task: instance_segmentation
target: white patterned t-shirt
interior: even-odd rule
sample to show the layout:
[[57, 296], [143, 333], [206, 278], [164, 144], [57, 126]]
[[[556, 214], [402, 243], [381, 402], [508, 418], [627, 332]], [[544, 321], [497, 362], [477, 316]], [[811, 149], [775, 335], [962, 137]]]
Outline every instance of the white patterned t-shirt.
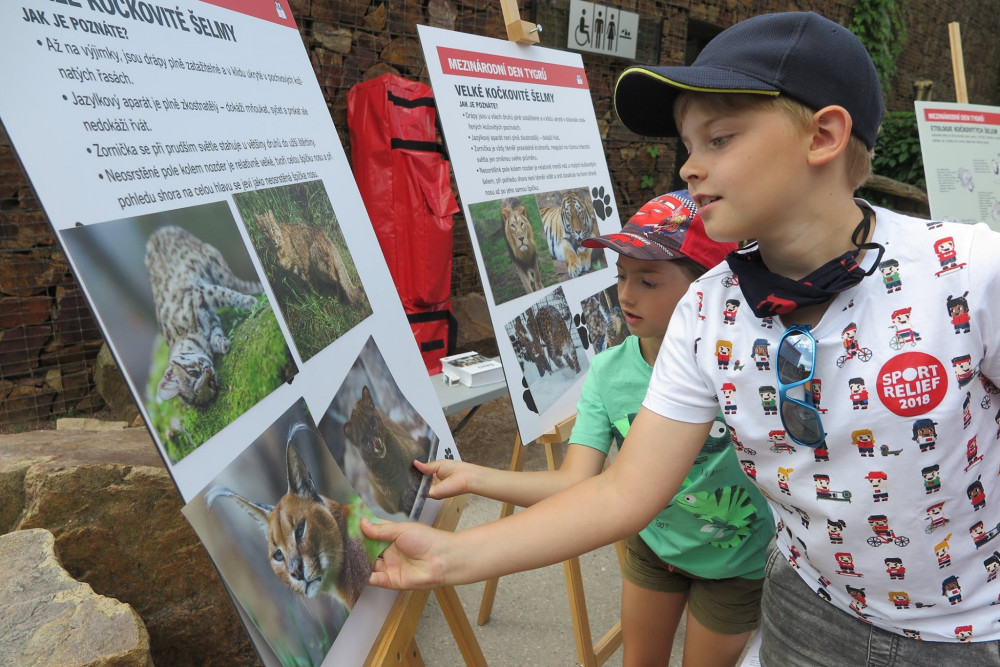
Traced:
[[[1000, 325], [994, 322], [993, 305], [1000, 304], [1000, 236], [985, 225], [929, 222], [877, 208], [874, 241], [886, 247], [878, 271], [836, 297], [812, 332], [818, 343], [813, 393], [827, 434], [824, 448], [803, 447], [786, 436], [777, 408], [776, 353], [784, 327], [779, 316], [767, 321], [754, 316], [727, 264], [721, 264], [694, 283], [677, 308], [657, 360], [644, 405], [660, 415], [691, 423], [711, 422], [721, 406], [741, 448], [740, 458], [770, 502], [779, 522], [777, 542], [784, 555], [810, 587], [839, 608], [881, 628], [930, 641], [1000, 641], [1000, 394], [990, 378], [1000, 378]], [[735, 318], [723, 314], [732, 298], [742, 301]]]

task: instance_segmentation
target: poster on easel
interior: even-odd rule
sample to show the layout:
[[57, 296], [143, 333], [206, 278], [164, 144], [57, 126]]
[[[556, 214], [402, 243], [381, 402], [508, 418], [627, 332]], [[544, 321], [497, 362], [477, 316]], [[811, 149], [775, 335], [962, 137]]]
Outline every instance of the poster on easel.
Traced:
[[1000, 231], [1000, 108], [981, 105], [917, 101], [915, 105], [931, 218], [935, 220], [957, 221], [967, 223], [987, 222], [994, 230]]
[[458, 456], [287, 0], [181, 0], [168, 6], [145, 2], [25, 0], [0, 7], [0, 118], [186, 506], [184, 512], [218, 567], [265, 664], [362, 664], [397, 595], [366, 586], [372, 562], [383, 546], [364, 539], [358, 526], [361, 517], [432, 522], [442, 503], [425, 498], [429, 482], [410, 463]]
[[522, 442], [529, 443], [573, 415], [590, 358], [626, 330], [614, 293], [615, 257], [609, 250], [584, 248], [583, 239], [619, 231], [621, 226], [586, 75], [580, 55], [423, 26], [417, 28], [469, 230]]

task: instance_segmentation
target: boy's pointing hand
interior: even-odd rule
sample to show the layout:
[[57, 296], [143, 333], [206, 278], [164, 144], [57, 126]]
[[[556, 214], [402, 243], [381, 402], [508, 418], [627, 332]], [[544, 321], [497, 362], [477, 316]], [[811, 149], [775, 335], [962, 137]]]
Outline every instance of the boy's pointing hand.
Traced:
[[398, 590], [423, 590], [436, 588], [446, 584], [442, 565], [439, 555], [442, 551], [442, 544], [451, 534], [414, 522], [376, 524], [364, 518], [361, 522], [362, 531], [369, 538], [392, 543], [374, 564], [369, 583], [374, 586]]

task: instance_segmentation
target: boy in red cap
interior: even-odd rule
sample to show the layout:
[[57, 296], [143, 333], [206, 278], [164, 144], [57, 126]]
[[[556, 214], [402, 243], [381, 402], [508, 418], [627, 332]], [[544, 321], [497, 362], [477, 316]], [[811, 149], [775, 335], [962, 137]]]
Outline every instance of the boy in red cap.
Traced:
[[[628, 538], [623, 575], [621, 618], [625, 665], [656, 665], [670, 655], [676, 630], [687, 606], [684, 659], [690, 665], [729, 667], [736, 663], [752, 630], [757, 626], [767, 549], [775, 526], [768, 504], [742, 470], [722, 415], [718, 414], [696, 462], [675, 498], [643, 529]], [[424, 474], [433, 474], [429, 496], [438, 499], [469, 492], [525, 507], [601, 472], [613, 442], [621, 445], [645, 395], [654, 363], [675, 305], [695, 280], [722, 260], [737, 245], [709, 240], [686, 190], [660, 196], [646, 203], [618, 233], [585, 240], [587, 247], [607, 247], [618, 252], [618, 298], [632, 335], [620, 344], [603, 351], [593, 359], [583, 387], [565, 458], [558, 471], [524, 472], [503, 471], [447, 459], [415, 464]], [[716, 502], [719, 497], [731, 499], [728, 503]]]
[[[713, 39], [689, 67], [633, 67], [622, 74], [615, 91], [615, 108], [624, 125], [644, 135], [679, 136], [689, 156], [680, 170], [710, 236], [717, 240], [757, 239], [699, 281], [706, 319], [699, 319], [697, 296], [690, 292], [679, 301], [653, 371], [649, 390], [620, 454], [608, 470], [507, 519], [451, 535], [410, 524], [377, 527], [370, 536], [395, 540], [372, 575], [373, 584], [415, 588], [469, 581], [558, 561], [622, 537], [646, 522], [679, 487], [718, 411], [717, 387], [728, 381], [748, 396], [760, 385], [756, 369], [719, 369], [714, 355], [695, 353], [695, 342], [725, 337], [740, 351], [762, 336], [774, 347], [780, 410], [774, 417], [744, 409], [726, 418], [755, 453], [758, 485], [767, 497], [785, 499], [771, 505], [782, 524], [762, 597], [761, 664], [1000, 665], [1000, 629], [996, 609], [1000, 580], [987, 581], [982, 554], [1000, 534], [995, 504], [1000, 498], [1000, 449], [989, 410], [975, 409], [966, 425], [963, 405], [988, 405], [988, 390], [1000, 377], [1000, 325], [991, 307], [1000, 287], [1000, 235], [983, 224], [925, 223], [853, 198], [854, 190], [866, 180], [883, 111], [879, 81], [870, 57], [854, 34], [813, 12], [765, 14], [736, 24]], [[896, 444], [923, 418], [938, 423], [936, 449], [906, 448], [878, 464], [892, 493], [877, 505], [901, 539], [873, 548], [862, 531], [875, 499], [862, 499], [869, 465], [850, 452], [851, 432], [866, 427], [878, 440]], [[927, 506], [921, 470], [937, 466], [941, 485], [936, 492], [963, 539], [952, 544], [948, 580], [941, 580], [931, 537], [916, 509]], [[920, 323], [921, 339], [901, 347], [886, 329], [893, 310], [912, 306], [912, 321]], [[945, 311], [948, 297], [968, 292], [970, 332], [956, 336]], [[862, 424], [848, 396], [849, 379], [859, 377], [874, 390]], [[809, 480], [820, 471], [854, 500], [837, 504], [818, 497]], [[896, 260], [904, 288], [889, 293], [875, 274], [882, 260]], [[798, 446], [790, 451], [771, 451], [766, 435], [780, 424]], [[902, 557], [908, 574], [902, 583], [885, 577], [884, 557]], [[966, 489], [981, 474], [987, 505], [977, 511], [967, 499]], [[778, 493], [776, 468], [793, 466], [799, 473], [789, 486], [791, 499]], [[822, 417], [809, 399], [815, 378], [841, 393], [826, 392]], [[716, 314], [735, 295], [746, 306], [732, 326]], [[843, 544], [832, 545], [822, 525], [844, 520]], [[974, 465], [967, 463], [966, 442], [990, 443]], [[921, 605], [896, 606], [890, 594], [902, 592]], [[862, 610], [852, 593], [863, 576], [866, 603]], [[801, 512], [810, 516], [809, 526], [787, 519]], [[827, 447], [829, 457], [813, 457], [810, 448]], [[940, 603], [942, 589], [962, 591]], [[735, 272], [739, 285], [721, 283]]]

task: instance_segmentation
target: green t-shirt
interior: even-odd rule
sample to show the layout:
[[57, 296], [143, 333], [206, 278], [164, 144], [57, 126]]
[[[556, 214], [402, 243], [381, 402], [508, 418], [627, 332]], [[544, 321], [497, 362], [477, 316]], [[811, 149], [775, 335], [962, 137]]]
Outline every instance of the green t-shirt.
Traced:
[[[764, 498], [746, 476], [736, 455], [728, 429], [720, 412], [701, 451], [676, 496], [639, 535], [664, 561], [695, 576], [714, 579], [734, 577], [763, 578], [766, 554], [775, 526], [771, 512]], [[644, 398], [653, 368], [643, 359], [637, 336], [629, 336], [624, 342], [593, 357], [577, 407], [577, 417], [569, 442], [592, 447], [608, 454], [613, 439], [620, 446]], [[663, 446], [656, 442], [634, 442], [631, 446]]]

